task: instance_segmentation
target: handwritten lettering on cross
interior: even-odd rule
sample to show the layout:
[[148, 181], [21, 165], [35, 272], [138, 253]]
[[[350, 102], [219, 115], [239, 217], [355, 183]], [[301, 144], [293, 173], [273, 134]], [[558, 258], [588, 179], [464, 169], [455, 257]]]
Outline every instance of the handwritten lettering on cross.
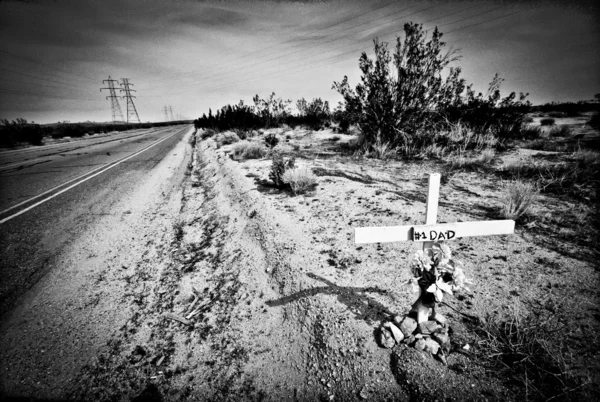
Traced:
[[[461, 222], [441, 224], [436, 224], [440, 183], [440, 173], [429, 174], [429, 182], [426, 209], [426, 218], [425, 225], [415, 225], [355, 228], [355, 244], [379, 243], [411, 241], [423, 243], [423, 249], [431, 248], [434, 242], [472, 236], [503, 235], [514, 234], [515, 220], [476, 221], [472, 222]], [[422, 303], [422, 294], [418, 299], [413, 305], [411, 311], [417, 312], [417, 322], [423, 322], [429, 320], [429, 308]]]

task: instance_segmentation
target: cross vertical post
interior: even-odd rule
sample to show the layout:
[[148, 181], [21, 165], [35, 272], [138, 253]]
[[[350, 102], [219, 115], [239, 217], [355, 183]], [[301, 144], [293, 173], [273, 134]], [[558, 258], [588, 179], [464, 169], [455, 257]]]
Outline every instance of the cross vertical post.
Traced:
[[[428, 191], [426, 207], [426, 220], [425, 225], [435, 225], [437, 222], [437, 217], [440, 183], [441, 175], [438, 173], [433, 173], [429, 175], [428, 182]], [[429, 319], [429, 307], [424, 304], [422, 298], [422, 290], [420, 290], [420, 295], [410, 310], [416, 312], [417, 316], [417, 321], [418, 323], [426, 321]], [[423, 250], [431, 248], [435, 242], [431, 241], [427, 241], [423, 243]], [[435, 310], [432, 310], [432, 314], [435, 315]]]

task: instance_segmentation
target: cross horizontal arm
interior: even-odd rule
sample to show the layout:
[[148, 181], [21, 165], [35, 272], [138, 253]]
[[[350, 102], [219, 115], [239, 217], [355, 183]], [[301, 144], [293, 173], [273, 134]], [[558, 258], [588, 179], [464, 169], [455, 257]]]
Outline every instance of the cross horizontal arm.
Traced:
[[355, 229], [355, 244], [361, 244], [412, 241], [435, 241], [474, 236], [501, 235], [514, 233], [514, 228], [515, 224], [514, 220], [499, 220], [495, 221], [485, 221], [463, 222], [429, 225], [391, 226], [385, 227], [367, 227]]

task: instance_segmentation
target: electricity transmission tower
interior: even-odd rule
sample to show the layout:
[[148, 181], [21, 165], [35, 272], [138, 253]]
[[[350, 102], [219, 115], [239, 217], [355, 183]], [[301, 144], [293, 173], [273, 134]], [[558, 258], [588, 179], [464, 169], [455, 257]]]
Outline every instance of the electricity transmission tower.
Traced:
[[129, 88], [134, 85], [130, 83], [128, 78], [122, 78], [123, 83], [119, 84], [124, 87], [119, 91], [125, 92], [125, 96], [122, 98], [125, 98], [127, 102], [127, 123], [129, 123], [133, 118], [137, 119], [138, 124], [141, 122], [137, 111], [133, 101], [134, 96], [131, 95], [131, 92], [135, 92], [135, 90]]
[[170, 121], [174, 121], [172, 107], [173, 106], [169, 105]]
[[122, 122], [124, 121], [122, 113], [120, 106], [118, 102], [118, 95], [117, 97], [114, 83], [119, 81], [113, 79], [109, 76], [107, 80], [103, 80], [102, 83], [108, 83], [108, 88], [101, 88], [100, 91], [104, 89], [108, 89], [110, 94], [106, 99], [111, 99], [112, 120], [115, 125], [118, 122]]
[[163, 110], [165, 117], [165, 122], [169, 121], [168, 120], [168, 110], [167, 106], [164, 106], [162, 110]]

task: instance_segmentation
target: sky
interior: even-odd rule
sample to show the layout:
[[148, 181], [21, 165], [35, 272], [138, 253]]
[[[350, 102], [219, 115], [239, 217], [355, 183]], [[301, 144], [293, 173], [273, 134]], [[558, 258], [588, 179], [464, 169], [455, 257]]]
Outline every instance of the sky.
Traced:
[[[448, 47], [460, 49], [462, 59], [453, 65], [462, 67], [462, 76], [479, 91], [485, 92], [495, 73], [505, 78], [501, 94], [528, 92], [531, 103], [588, 100], [600, 91], [600, 10], [595, 1], [443, 1], [369, 0], [290, 1], [103, 0], [0, 1], [0, 117], [11, 120], [18, 117], [38, 123], [97, 121], [112, 121], [110, 93], [104, 80], [115, 79], [117, 88], [125, 77], [133, 84], [133, 100], [141, 121], [165, 121], [164, 107], [171, 107], [173, 118], [196, 118], [212, 109], [243, 100], [250, 105], [255, 94], [263, 98], [275, 92], [277, 97], [291, 100], [321, 98], [335, 106], [342, 98], [331, 86], [347, 75], [352, 86], [360, 82], [358, 60], [362, 51], [372, 55], [373, 37], [390, 43], [390, 50], [407, 22], [422, 23], [425, 29], [439, 28]], [[126, 99], [118, 99], [122, 113], [126, 117]]]

